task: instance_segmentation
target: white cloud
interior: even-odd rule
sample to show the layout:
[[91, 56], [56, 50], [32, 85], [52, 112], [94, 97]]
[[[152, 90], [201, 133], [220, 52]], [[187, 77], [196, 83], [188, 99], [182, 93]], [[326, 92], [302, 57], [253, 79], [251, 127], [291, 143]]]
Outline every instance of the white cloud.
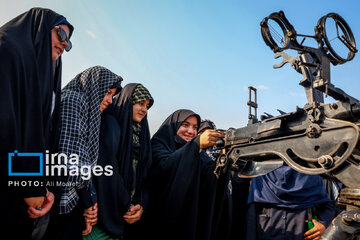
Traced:
[[96, 34], [88, 30], [86, 30], [87, 34], [92, 38], [95, 39], [96, 38]]

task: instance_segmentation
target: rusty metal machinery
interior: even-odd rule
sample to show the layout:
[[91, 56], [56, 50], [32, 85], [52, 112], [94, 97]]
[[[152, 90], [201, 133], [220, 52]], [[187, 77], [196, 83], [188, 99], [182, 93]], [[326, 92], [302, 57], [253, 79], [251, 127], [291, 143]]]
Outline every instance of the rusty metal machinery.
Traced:
[[[257, 103], [252, 101], [249, 94], [249, 121], [248, 126], [237, 129], [227, 129], [224, 145], [225, 153], [218, 158], [215, 173], [219, 174], [230, 169], [237, 172], [240, 177], [254, 177], [266, 174], [282, 166], [284, 162], [295, 170], [305, 174], [320, 175], [335, 181], [340, 181], [346, 186], [341, 192], [339, 202], [347, 206], [347, 211], [339, 214], [322, 238], [328, 240], [355, 239], [360, 231], [360, 147], [359, 143], [360, 115], [360, 101], [331, 84], [330, 75], [330, 62], [334, 65], [343, 64], [353, 59], [357, 51], [354, 36], [346, 21], [339, 15], [335, 13], [330, 13], [320, 18], [316, 26], [314, 36], [298, 34], [286, 18], [284, 13], [280, 11], [269, 15], [260, 23], [262, 36], [266, 44], [276, 53], [275, 58], [282, 57], [282, 63], [273, 66], [278, 69], [287, 63], [304, 77], [299, 84], [304, 87], [307, 98], [307, 102], [303, 108], [297, 108], [295, 112], [285, 113], [281, 111], [279, 116], [263, 115], [259, 121], [256, 115]], [[305, 38], [313, 39], [317, 42], [318, 48], [303, 45]], [[324, 104], [324, 95], [332, 97], [339, 102], [328, 104]], [[283, 51], [290, 49], [295, 50], [300, 54], [294, 58]], [[302, 42], [298, 44], [297, 37], [305, 37]], [[251, 108], [255, 108], [255, 114], [251, 114]], [[251, 87], [249, 93], [257, 91]]]

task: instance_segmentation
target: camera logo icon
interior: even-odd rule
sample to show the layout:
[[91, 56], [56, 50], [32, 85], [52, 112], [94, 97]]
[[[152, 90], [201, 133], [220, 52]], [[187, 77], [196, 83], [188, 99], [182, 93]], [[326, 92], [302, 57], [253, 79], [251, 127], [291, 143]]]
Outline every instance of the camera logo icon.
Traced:
[[[8, 175], [11, 176], [43, 176], [43, 153], [21, 153], [16, 150], [12, 153], [8, 153]], [[25, 166], [27, 166], [32, 166], [29, 168]]]

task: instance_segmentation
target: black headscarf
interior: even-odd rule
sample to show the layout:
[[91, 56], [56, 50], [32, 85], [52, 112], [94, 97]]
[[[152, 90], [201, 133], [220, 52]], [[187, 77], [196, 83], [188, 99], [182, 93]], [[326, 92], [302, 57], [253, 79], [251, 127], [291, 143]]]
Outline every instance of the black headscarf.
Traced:
[[199, 125], [200, 123], [200, 116], [192, 111], [184, 109], [181, 109], [176, 111], [167, 118], [156, 133], [154, 135], [152, 139], [152, 145], [158, 146], [159, 144], [160, 150], [167, 150], [167, 152], [160, 151], [158, 152], [153, 151], [154, 157], [158, 158], [162, 158], [164, 153], [165, 154], [176, 151], [176, 140], [175, 136], [177, 136], [177, 132], [181, 125], [183, 121], [185, 121], [189, 117], [194, 115], [197, 119]]
[[200, 124], [200, 117], [192, 111], [182, 109], [175, 112], [168, 117], [154, 135], [151, 141], [153, 152], [153, 162], [150, 173], [151, 181], [149, 212], [146, 216], [146, 223], [149, 227], [149, 231], [158, 239], [211, 239], [212, 231], [212, 224], [214, 221], [215, 197], [217, 185], [216, 179], [213, 173], [215, 163], [204, 153], [200, 153], [200, 136], [197, 136], [187, 143], [176, 134], [182, 122], [191, 116], [195, 116]]
[[[57, 97], [55, 105], [54, 120], [58, 112], [59, 99], [61, 83], [61, 57], [57, 61], [58, 69], [53, 69], [51, 37], [51, 30], [58, 21], [65, 18], [49, 9], [33, 8], [10, 21], [0, 28], [0, 102], [1, 106], [0, 125], [2, 126], [0, 132], [1, 152], [1, 163], [7, 163], [7, 153], [16, 150], [20, 152], [45, 152], [44, 150], [53, 147], [49, 145], [51, 128], [56, 129], [51, 122], [51, 111], [53, 92], [55, 92]], [[32, 191], [23, 194], [30, 196], [37, 196], [39, 193]], [[2, 166], [2, 176], [7, 168]]]
[[[52, 143], [56, 141], [50, 137], [57, 135], [52, 133], [57, 124], [61, 83], [61, 57], [53, 66], [52, 55], [51, 31], [57, 22], [65, 18], [49, 9], [33, 8], [8, 22], [0, 28], [0, 121], [1, 128], [0, 133], [1, 185], [7, 190], [1, 190], [1, 205], [10, 211], [14, 210], [9, 204], [2, 201], [11, 201], [20, 212], [24, 204], [22, 197], [38, 196], [45, 195], [45, 187], [32, 188], [28, 186], [23, 188], [18, 187], [14, 189], [19, 195], [20, 203], [14, 200], [11, 190], [7, 186], [7, 165], [8, 153], [17, 150], [21, 152], [45, 152], [45, 149], [53, 149]], [[33, 161], [22, 161], [21, 169], [33, 169]], [[54, 110], [51, 118], [52, 100], [54, 91], [56, 95]], [[11, 214], [20, 223], [20, 217], [13, 213]], [[28, 180], [36, 180], [33, 176]], [[6, 215], [7, 221], [11, 221]], [[42, 177], [37, 180], [43, 181]], [[25, 212], [23, 218], [27, 216]]]
[[136, 181], [135, 194], [131, 201], [131, 192], [133, 189], [134, 174], [133, 169], [133, 145], [133, 95], [135, 88], [141, 84], [131, 84], [127, 84], [115, 98], [113, 104], [106, 109], [102, 115], [100, 135], [100, 143], [98, 165], [105, 167], [107, 164], [113, 166], [113, 176], [100, 176], [95, 178], [95, 184], [98, 196], [99, 218], [99, 224], [108, 232], [116, 236], [122, 236], [126, 225], [123, 216], [128, 210], [131, 203], [134, 205], [139, 204], [145, 208], [147, 199], [144, 182], [148, 173], [151, 162], [151, 157], [150, 134], [146, 115], [140, 123], [141, 130], [139, 136], [140, 150], [136, 173]]

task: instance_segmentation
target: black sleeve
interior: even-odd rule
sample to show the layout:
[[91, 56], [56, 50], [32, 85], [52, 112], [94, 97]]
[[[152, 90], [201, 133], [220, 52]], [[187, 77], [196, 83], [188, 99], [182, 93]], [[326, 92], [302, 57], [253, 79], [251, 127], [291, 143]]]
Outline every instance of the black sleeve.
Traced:
[[174, 223], [179, 216], [188, 214], [192, 215], [196, 212], [188, 213], [190, 208], [186, 207], [183, 205], [192, 206], [191, 200], [197, 199], [197, 196], [193, 196], [192, 193], [197, 194], [197, 190], [199, 182], [200, 172], [200, 155], [199, 151], [200, 147], [199, 140], [199, 135], [194, 138], [183, 146], [170, 154], [164, 155], [162, 159], [153, 159], [153, 161], [157, 161], [157, 166], [153, 173], [153, 179], [157, 179], [152, 184], [156, 185], [156, 188], [160, 189], [159, 194], [162, 196], [158, 196], [163, 202], [162, 209], [159, 210], [169, 226], [175, 226]]
[[82, 188], [77, 190], [78, 195], [81, 202], [84, 207], [84, 209], [86, 209], [94, 205], [97, 201], [97, 197], [95, 188], [93, 184], [90, 185], [92, 186], [88, 189], [89, 188]]
[[[0, 100], [0, 107], [1, 111], [0, 116], [0, 143], [0, 166], [1, 184], [2, 188], [16, 192], [22, 198], [46, 196], [45, 179], [43, 176], [9, 176], [9, 167], [15, 168], [15, 166], [9, 166], [9, 153], [14, 153], [15, 149], [20, 153], [39, 153], [44, 152], [45, 144], [44, 124], [42, 104], [40, 96], [39, 89], [32, 88], [31, 95], [21, 93], [26, 81], [32, 81], [27, 74], [19, 56], [23, 53], [18, 52], [17, 45], [7, 40], [3, 36], [0, 46]], [[39, 172], [38, 161], [19, 160], [17, 164], [18, 172]], [[18, 186], [10, 185], [8, 181], [20, 183], [24, 180], [25, 186], [19, 185]], [[17, 169], [13, 169], [15, 173]]]
[[337, 210], [336, 205], [334, 201], [330, 201], [321, 204], [316, 207], [317, 209], [318, 217], [318, 221], [322, 223], [326, 228], [331, 224], [331, 221], [335, 218], [337, 214]]
[[[195, 162], [191, 160], [195, 158], [199, 158], [200, 152], [199, 153], [200, 147], [200, 136], [196, 136], [195, 138], [188, 142], [182, 147], [178, 149], [172, 153], [170, 153], [159, 159], [153, 158], [153, 163], [151, 173], [152, 175], [166, 177], [171, 178], [171, 176], [175, 176], [177, 171], [182, 171], [187, 169], [191, 169]], [[183, 178], [187, 178], [184, 175]]]
[[117, 154], [119, 146], [120, 136], [120, 127], [117, 121], [113, 116], [105, 114], [102, 119], [100, 133], [99, 158], [97, 164], [105, 168], [106, 164], [112, 167], [112, 174], [97, 176], [94, 179], [98, 199], [99, 217], [102, 226], [109, 232], [115, 234], [121, 234], [115, 231], [121, 231], [121, 226], [125, 224], [123, 216], [128, 210], [130, 203], [130, 196], [125, 186], [124, 181], [119, 172], [119, 164], [117, 158]]

